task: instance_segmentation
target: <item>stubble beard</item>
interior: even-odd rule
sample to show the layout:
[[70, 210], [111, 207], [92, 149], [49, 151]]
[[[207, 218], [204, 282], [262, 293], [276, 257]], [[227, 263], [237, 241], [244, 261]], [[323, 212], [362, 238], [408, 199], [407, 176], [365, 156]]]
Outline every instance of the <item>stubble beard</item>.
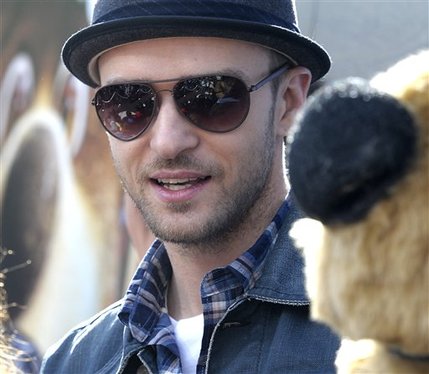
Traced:
[[[270, 194], [270, 189], [268, 185], [272, 172], [274, 154], [273, 109], [265, 126], [264, 141], [259, 152], [254, 153], [260, 159], [250, 160], [244, 160], [243, 169], [245, 169], [241, 179], [236, 181], [229, 189], [223, 188], [219, 194], [224, 199], [219, 199], [213, 207], [212, 214], [203, 221], [195, 220], [193, 226], [185, 230], [181, 226], [165, 222], [162, 216], [158, 215], [151, 201], [144, 197], [144, 190], [134, 195], [122, 178], [122, 184], [137, 206], [149, 227], [156, 237], [165, 242], [173, 243], [189, 252], [201, 252], [214, 254], [229, 249], [219, 244], [229, 242], [241, 232], [244, 226], [249, 226], [249, 221], [256, 220], [262, 215]], [[185, 220], [193, 214], [191, 201], [178, 204], [172, 203], [167, 205], [173, 215], [182, 214]], [[196, 168], [198, 163], [187, 156], [183, 155], [176, 160], [169, 161], [170, 167], [183, 167], [190, 166]], [[221, 175], [222, 171], [215, 166], [211, 166], [212, 170], [216, 175]]]

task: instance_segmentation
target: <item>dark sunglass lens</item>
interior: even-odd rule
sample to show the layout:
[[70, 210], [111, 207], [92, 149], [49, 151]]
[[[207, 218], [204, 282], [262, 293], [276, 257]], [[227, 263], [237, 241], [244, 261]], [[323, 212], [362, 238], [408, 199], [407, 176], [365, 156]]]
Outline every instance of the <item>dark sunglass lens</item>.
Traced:
[[177, 83], [173, 93], [177, 106], [180, 112], [193, 123], [204, 130], [216, 132], [225, 132], [230, 131], [238, 127], [246, 118], [249, 108], [249, 94], [247, 88], [243, 82], [237, 78], [224, 76], [210, 76], [184, 80]]
[[121, 84], [117, 85], [107, 86], [100, 89], [96, 94], [94, 101], [98, 117], [106, 130], [113, 136], [121, 140], [132, 140], [146, 130], [150, 123], [154, 114], [155, 108], [155, 94], [150, 86], [143, 84]]

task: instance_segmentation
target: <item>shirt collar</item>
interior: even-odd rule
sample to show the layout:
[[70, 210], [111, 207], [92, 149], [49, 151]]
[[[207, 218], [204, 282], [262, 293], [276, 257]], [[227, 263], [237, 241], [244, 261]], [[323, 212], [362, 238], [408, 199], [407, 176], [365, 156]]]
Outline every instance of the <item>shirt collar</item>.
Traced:
[[132, 334], [138, 341], [144, 341], [158, 323], [161, 314], [166, 311], [165, 300], [165, 292], [172, 274], [172, 270], [169, 258], [162, 241], [156, 240], [149, 249], [136, 271], [127, 291], [120, 311], [118, 316], [121, 321], [130, 328]]

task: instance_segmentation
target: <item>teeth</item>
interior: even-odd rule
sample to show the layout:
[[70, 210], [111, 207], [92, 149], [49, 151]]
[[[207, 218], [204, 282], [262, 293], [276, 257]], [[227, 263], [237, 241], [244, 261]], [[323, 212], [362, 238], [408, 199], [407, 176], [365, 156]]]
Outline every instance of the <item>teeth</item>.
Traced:
[[173, 190], [179, 190], [188, 188], [192, 186], [196, 182], [200, 180], [203, 180], [205, 178], [185, 178], [181, 179], [157, 179], [157, 183], [168, 189]]
[[157, 179], [157, 182], [160, 184], [182, 184], [194, 182], [198, 180], [200, 178], [188, 178], [184, 179]]
[[170, 190], [176, 191], [184, 189], [191, 187], [191, 184], [172, 184], [168, 185], [164, 185], [164, 187]]

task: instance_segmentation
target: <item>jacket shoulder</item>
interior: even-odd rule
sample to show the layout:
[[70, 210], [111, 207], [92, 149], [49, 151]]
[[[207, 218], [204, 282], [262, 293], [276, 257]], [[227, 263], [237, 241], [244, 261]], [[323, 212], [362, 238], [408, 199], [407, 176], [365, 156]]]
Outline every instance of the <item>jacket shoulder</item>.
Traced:
[[110, 362], [119, 361], [122, 350], [122, 346], [124, 326], [117, 317], [118, 312], [122, 301], [118, 301], [92, 317], [76, 326], [70, 331], [59, 341], [48, 349], [44, 357], [41, 370], [41, 373], [97, 373]]

